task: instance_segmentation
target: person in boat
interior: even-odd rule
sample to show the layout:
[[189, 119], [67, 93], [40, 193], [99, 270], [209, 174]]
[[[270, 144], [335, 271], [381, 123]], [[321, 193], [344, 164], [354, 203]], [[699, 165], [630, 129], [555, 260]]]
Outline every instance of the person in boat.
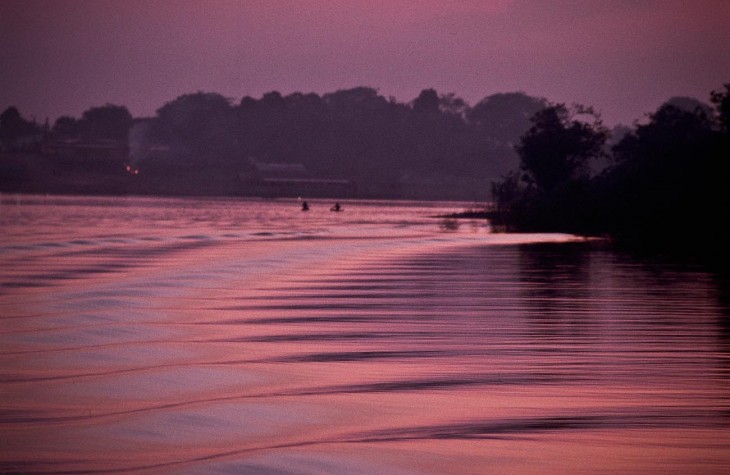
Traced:
[[303, 201], [301, 210], [304, 211], [309, 211], [309, 206], [307, 202], [305, 201]]
[[341, 207], [339, 203], [337, 202], [331, 207], [330, 211], [338, 212], [341, 211]]

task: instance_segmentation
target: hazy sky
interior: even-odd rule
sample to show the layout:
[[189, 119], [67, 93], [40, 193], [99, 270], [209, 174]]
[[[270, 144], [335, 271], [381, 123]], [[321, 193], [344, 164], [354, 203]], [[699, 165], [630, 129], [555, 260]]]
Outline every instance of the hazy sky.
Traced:
[[432, 87], [441, 93], [454, 92], [472, 105], [489, 94], [519, 90], [560, 102], [580, 102], [600, 110], [607, 123], [631, 123], [672, 96], [685, 95], [708, 101], [709, 92], [730, 81], [730, 0], [238, 0], [0, 0], [0, 110], [15, 104], [26, 117], [35, 116], [39, 121], [65, 114], [77, 116], [90, 107], [110, 103], [126, 105], [135, 116], [152, 115], [157, 108], [181, 94], [198, 91], [218, 92], [237, 101], [247, 94], [258, 98], [266, 91], [323, 93], [363, 85], [404, 102], [414, 99], [421, 89]]

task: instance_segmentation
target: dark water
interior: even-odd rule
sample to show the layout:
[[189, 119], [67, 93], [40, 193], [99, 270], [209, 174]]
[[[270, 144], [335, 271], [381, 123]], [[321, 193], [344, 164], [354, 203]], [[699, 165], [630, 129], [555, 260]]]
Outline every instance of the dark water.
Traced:
[[464, 223], [457, 229], [432, 216], [464, 206], [452, 204], [345, 202], [343, 213], [328, 213], [329, 203], [311, 203], [312, 211], [303, 214], [295, 201], [259, 201], [3, 197], [0, 206], [0, 472], [326, 473], [726, 473], [730, 462], [730, 316], [727, 286], [703, 270], [634, 258], [611, 250], [607, 245], [562, 235], [494, 235], [482, 222]]

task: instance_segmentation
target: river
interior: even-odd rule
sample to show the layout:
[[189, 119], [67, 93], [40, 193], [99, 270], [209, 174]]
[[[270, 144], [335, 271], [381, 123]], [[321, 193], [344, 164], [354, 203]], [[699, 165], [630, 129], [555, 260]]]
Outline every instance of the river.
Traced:
[[624, 254], [599, 241], [558, 234], [493, 234], [485, 221], [448, 221], [434, 216], [464, 209], [465, 203], [342, 201], [342, 213], [329, 212], [331, 201], [312, 200], [306, 213], [297, 200], [54, 197], [2, 195], [0, 207], [0, 473], [103, 473], [408, 474], [727, 473], [730, 461], [730, 291], [718, 277], [699, 268]]

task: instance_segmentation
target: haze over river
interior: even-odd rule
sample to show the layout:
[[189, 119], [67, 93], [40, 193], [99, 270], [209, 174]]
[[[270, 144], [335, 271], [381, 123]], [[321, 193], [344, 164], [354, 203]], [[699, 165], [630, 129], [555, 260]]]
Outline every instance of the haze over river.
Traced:
[[0, 206], [0, 472], [298, 473], [367, 474], [453, 473], [548, 474], [585, 473], [722, 474], [730, 468], [730, 294], [726, 283], [698, 268], [632, 257], [601, 243], [566, 235], [492, 234], [484, 221], [452, 223], [433, 216], [465, 209], [464, 203], [343, 201], [343, 213], [329, 212], [332, 201], [309, 201], [310, 211], [303, 213], [297, 200], [50, 197], [2, 195]]

